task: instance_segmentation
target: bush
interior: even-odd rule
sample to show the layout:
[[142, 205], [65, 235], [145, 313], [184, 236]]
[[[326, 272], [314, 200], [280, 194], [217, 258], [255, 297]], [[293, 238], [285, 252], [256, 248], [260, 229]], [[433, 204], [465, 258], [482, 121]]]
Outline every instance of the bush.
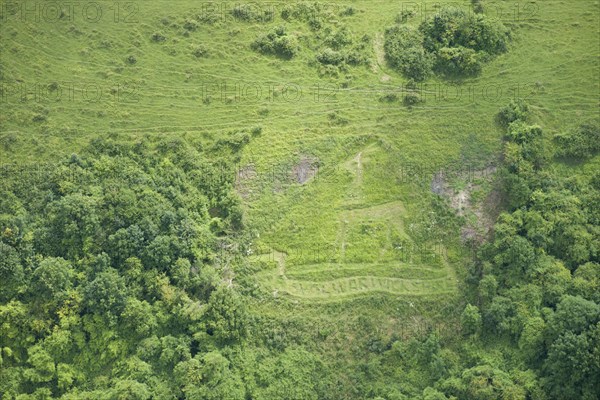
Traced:
[[421, 81], [425, 79], [430, 75], [433, 64], [433, 57], [425, 52], [425, 50], [422, 46], [422, 36], [416, 31], [408, 27], [400, 26], [395, 26], [386, 30], [384, 46], [386, 57], [390, 65], [408, 77], [417, 81]]
[[416, 16], [416, 12], [413, 10], [403, 10], [401, 13], [396, 16], [396, 23], [399, 24], [405, 23], [410, 18], [412, 18]]
[[506, 51], [508, 41], [510, 37], [510, 31], [499, 20], [487, 18], [483, 15], [468, 15], [465, 11], [458, 9], [443, 9], [432, 17], [422, 22], [419, 29], [425, 37], [424, 46], [430, 52], [436, 52], [442, 48], [463, 47], [492, 54], [498, 54]]
[[527, 119], [528, 111], [528, 107], [526, 103], [521, 100], [511, 100], [508, 105], [502, 108], [499, 113], [497, 117], [498, 121], [502, 126], [507, 127], [513, 122], [519, 120], [524, 121]]
[[298, 41], [295, 35], [287, 33], [285, 27], [281, 26], [275, 28], [268, 33], [263, 35], [256, 39], [252, 45], [253, 49], [265, 54], [272, 54], [287, 58], [291, 58], [297, 54], [300, 49]]
[[328, 46], [334, 49], [338, 50], [352, 43], [353, 41], [350, 32], [347, 27], [343, 27], [336, 31], [331, 33], [325, 38], [324, 43]]
[[340, 16], [351, 16], [355, 14], [356, 12], [356, 11], [353, 6], [349, 6], [340, 12]]
[[586, 158], [590, 157], [600, 152], [600, 125], [596, 123], [584, 123], [572, 132], [565, 134], [555, 136], [554, 141], [561, 147], [556, 151], [559, 156]]
[[388, 93], [384, 95], [382, 95], [379, 99], [379, 101], [384, 102], [388, 102], [388, 103], [392, 102], [396, 102], [398, 99], [398, 97], [396, 93]]
[[274, 17], [272, 11], [260, 12], [260, 6], [257, 11], [252, 5], [248, 4], [242, 4], [233, 8], [229, 13], [236, 19], [247, 22], [256, 21], [272, 21]]
[[482, 68], [481, 55], [472, 49], [460, 46], [456, 47], [448, 47], [442, 48], [437, 52], [436, 69], [440, 72], [449, 75], [476, 75], [480, 73]]
[[419, 94], [415, 92], [409, 92], [404, 96], [403, 103], [404, 105], [408, 106], [412, 106], [417, 104], [421, 102], [422, 100]]
[[183, 28], [187, 31], [193, 31], [197, 30], [198, 26], [198, 22], [196, 20], [190, 19], [186, 19], [183, 25]]
[[152, 34], [151, 39], [154, 42], [163, 42], [167, 39], [166, 38], [163, 34], [156, 32]]
[[194, 48], [192, 53], [195, 57], [199, 58], [207, 56], [208, 50], [205, 46], [201, 45], [199, 45]]
[[326, 48], [316, 56], [318, 62], [325, 65], [339, 65], [344, 62], [344, 57], [342, 53], [329, 48]]

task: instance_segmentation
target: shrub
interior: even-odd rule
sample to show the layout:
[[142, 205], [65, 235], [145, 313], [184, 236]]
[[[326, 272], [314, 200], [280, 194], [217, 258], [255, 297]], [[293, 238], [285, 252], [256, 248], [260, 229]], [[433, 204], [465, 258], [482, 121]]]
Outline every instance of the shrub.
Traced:
[[239, 20], [247, 22], [256, 21], [270, 21], [273, 19], [273, 15], [272, 11], [266, 11], [263, 13], [260, 12], [260, 6], [258, 10], [254, 9], [251, 4], [242, 4], [233, 8], [230, 13], [233, 17]]
[[338, 50], [352, 43], [352, 39], [351, 34], [347, 27], [343, 27], [335, 32], [330, 33], [328, 37], [323, 41], [326, 45], [334, 49]]
[[480, 73], [482, 68], [481, 55], [472, 49], [460, 46], [456, 47], [445, 47], [440, 49], [437, 54], [436, 65], [437, 71], [450, 75], [476, 75]]
[[199, 45], [194, 48], [192, 53], [195, 57], [199, 58], [207, 56], [208, 50], [205, 46], [201, 45]]
[[407, 106], [412, 106], [417, 104], [421, 102], [422, 100], [420, 96], [417, 92], [411, 92], [413, 91], [409, 92], [405, 95], [403, 100], [403, 104]]
[[396, 102], [398, 99], [398, 97], [396, 93], [388, 93], [384, 95], [382, 95], [379, 99], [379, 101], [384, 102]]
[[316, 57], [318, 62], [325, 65], [339, 65], [344, 62], [344, 57], [341, 52], [328, 48], [327, 48], [322, 51], [318, 53]]
[[527, 119], [528, 111], [528, 107], [526, 103], [521, 100], [511, 100], [508, 105], [502, 108], [498, 114], [497, 118], [502, 126], [506, 127], [513, 122], [519, 120], [524, 121]]
[[287, 58], [291, 58], [299, 52], [299, 44], [296, 36], [292, 34], [288, 34], [284, 26], [280, 26], [275, 28], [271, 31], [257, 38], [252, 45], [253, 48], [258, 51], [265, 54], [272, 54]]
[[349, 6], [340, 12], [341, 17], [342, 16], [351, 16], [355, 14], [356, 12], [356, 11], [353, 6]]
[[499, 21], [495, 19], [490, 19], [480, 14], [473, 16], [460, 9], [444, 9], [422, 22], [419, 28], [424, 37], [424, 45], [428, 52], [436, 52], [442, 48], [463, 47], [479, 51], [484, 51], [490, 54], [498, 54], [506, 51], [508, 41], [510, 37], [510, 31]]
[[195, 20], [190, 19], [186, 19], [183, 25], [183, 28], [187, 31], [195, 31], [198, 27], [198, 22]]
[[471, 0], [472, 5], [473, 7], [473, 11], [478, 14], [482, 14], [484, 12], [484, 8], [481, 2], [481, 0]]
[[416, 31], [408, 27], [400, 26], [395, 26], [386, 30], [384, 46], [386, 57], [390, 65], [408, 77], [418, 81], [422, 81], [430, 75], [433, 64], [433, 59], [431, 55], [426, 53], [422, 45], [422, 36]]
[[163, 42], [167, 39], [166, 38], [163, 34], [156, 32], [152, 34], [151, 39], [154, 42]]
[[413, 17], [416, 16], [416, 12], [413, 10], [403, 10], [401, 13], [396, 16], [396, 23], [398, 24], [405, 23], [408, 19]]
[[586, 158], [594, 155], [600, 152], [600, 126], [596, 123], [584, 123], [578, 127], [572, 132], [565, 134], [555, 136], [554, 141], [560, 146], [557, 153], [560, 156]]

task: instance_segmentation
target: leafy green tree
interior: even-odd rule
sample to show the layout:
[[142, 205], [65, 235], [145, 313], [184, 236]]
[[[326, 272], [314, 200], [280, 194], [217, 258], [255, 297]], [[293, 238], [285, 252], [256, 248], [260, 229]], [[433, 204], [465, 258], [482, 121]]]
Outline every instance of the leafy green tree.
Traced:
[[229, 360], [222, 355], [217, 351], [213, 351], [203, 355], [200, 359], [195, 358], [179, 364], [176, 371], [179, 380], [183, 386], [183, 390], [187, 399], [194, 400], [243, 400], [245, 397], [245, 391], [240, 377], [231, 370]]
[[81, 258], [85, 253], [95, 253], [97, 248], [97, 236], [101, 230], [99, 217], [97, 212], [98, 202], [97, 198], [79, 193], [67, 195], [48, 205], [48, 231], [43, 230], [43, 243], [39, 246], [48, 250], [48, 254], [69, 259]]
[[35, 383], [48, 382], [54, 379], [56, 371], [56, 364], [50, 355], [40, 346], [40, 345], [36, 345], [29, 348], [28, 351], [29, 356], [27, 361], [32, 367], [25, 370], [24, 375], [28, 380]]
[[11, 246], [0, 242], [0, 300], [7, 300], [13, 298], [19, 291], [21, 287], [25, 282], [25, 273], [20, 261], [18, 252]]
[[478, 307], [470, 304], [467, 304], [462, 314], [461, 318], [461, 322], [464, 332], [468, 335], [472, 335], [477, 334], [480, 332], [482, 324], [482, 319], [481, 314]]
[[561, 156], [581, 158], [588, 158], [600, 152], [600, 125], [596, 122], [587, 122], [582, 124], [571, 132], [566, 134], [556, 135], [554, 139], [558, 146], [557, 154]]
[[519, 99], [515, 100], [511, 99], [508, 105], [501, 109], [497, 116], [498, 120], [503, 126], [507, 128], [512, 122], [519, 121], [526, 121], [528, 117], [529, 113], [529, 107], [523, 100]]
[[134, 333], [139, 337], [148, 337], [154, 332], [158, 325], [156, 318], [151, 305], [144, 300], [141, 301], [130, 296], [126, 301], [126, 305], [122, 315], [123, 321], [126, 328], [125, 332], [128, 334]]
[[248, 319], [246, 307], [240, 296], [233, 290], [222, 285], [214, 291], [210, 296], [206, 315], [207, 319], [206, 324], [206, 329], [209, 335], [214, 336], [217, 341], [226, 343], [232, 341], [239, 340], [245, 337], [247, 332]]
[[579, 334], [586, 330], [590, 326], [596, 323], [600, 318], [600, 306], [592, 301], [587, 300], [577, 296], [565, 295], [556, 306], [556, 310], [550, 319], [548, 327], [551, 337], [556, 337], [565, 332], [569, 331], [575, 334]]
[[326, 383], [326, 371], [324, 365], [318, 357], [302, 349], [288, 349], [276, 359], [265, 360], [256, 371], [258, 387], [254, 395], [258, 398], [273, 400], [283, 398], [291, 400], [319, 400], [322, 389], [320, 386]]
[[600, 264], [591, 262], [586, 263], [586, 264], [579, 266], [575, 272], [573, 281], [574, 291], [576, 294], [586, 299], [591, 300], [597, 303], [600, 303]]
[[431, 74], [433, 65], [433, 57], [422, 48], [423, 37], [418, 31], [406, 26], [400, 26], [396, 25], [386, 30], [385, 35], [384, 47], [386, 58], [390, 65], [401, 72], [407, 77], [419, 81], [423, 81]]
[[441, 385], [445, 393], [450, 393], [458, 398], [468, 400], [495, 400], [499, 399], [514, 400], [526, 399], [526, 391], [512, 380], [509, 374], [501, 370], [488, 365], [479, 365], [463, 371], [459, 380], [447, 380]]
[[84, 289], [84, 303], [87, 309], [91, 312], [106, 316], [112, 321], [116, 321], [116, 317], [120, 316], [126, 306], [127, 290], [124, 279], [119, 275], [117, 271], [113, 269], [109, 270], [99, 273], [97, 277], [92, 281], [88, 283]]
[[548, 357], [543, 365], [546, 376], [543, 380], [544, 385], [548, 390], [552, 399], [576, 398], [587, 399], [594, 399], [600, 397], [600, 384], [597, 378], [600, 374], [600, 364], [598, 360], [600, 356], [600, 322], [579, 333], [568, 330], [562, 334], [553, 342], [548, 351]]
[[31, 294], [38, 300], [42, 300], [56, 306], [67, 297], [69, 290], [73, 287], [74, 271], [69, 262], [61, 258], [46, 258], [41, 261], [39, 265], [34, 271], [32, 277], [32, 281]]

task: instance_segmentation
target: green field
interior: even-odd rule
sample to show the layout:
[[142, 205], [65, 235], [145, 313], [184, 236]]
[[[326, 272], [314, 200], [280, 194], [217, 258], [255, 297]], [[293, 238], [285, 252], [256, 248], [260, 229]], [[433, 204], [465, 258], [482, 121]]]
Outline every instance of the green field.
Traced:
[[[527, 382], [541, 364], [522, 362], [518, 352], [528, 345], [515, 337], [490, 334], [462, 340], [456, 329], [466, 304], [489, 305], [475, 286], [497, 260], [491, 257], [473, 273], [473, 248], [493, 239], [492, 227], [501, 211], [515, 211], [499, 184], [495, 168], [505, 162], [506, 127], [497, 122], [498, 111], [512, 100], [524, 100], [529, 106], [528, 123], [542, 126], [545, 148], [554, 148], [552, 137], [598, 117], [600, 110], [600, 2], [596, 0], [546, 0], [542, 1], [482, 0], [485, 17], [497, 18], [512, 31], [507, 50], [485, 62], [479, 74], [457, 77], [435, 74], [416, 84], [390, 65], [384, 50], [386, 29], [397, 24], [414, 28], [446, 7], [473, 11], [471, 1], [394, 2], [390, 1], [268, 2], [125, 1], [67, 2], [0, 0], [0, 174], [8, 194], [0, 203], [0, 229], [39, 223], [53, 209], [42, 204], [79, 191], [90, 197], [106, 192], [111, 182], [137, 195], [108, 202], [105, 221], [141, 221], [146, 213], [197, 214], [200, 227], [187, 243], [201, 243], [189, 252], [192, 274], [210, 264], [220, 285], [236, 291], [249, 316], [249, 338], [244, 342], [213, 342], [201, 335], [203, 318], [208, 291], [177, 284], [173, 267], [157, 263], [156, 287], [135, 292], [155, 308], [160, 327], [153, 333], [160, 338], [175, 330], [191, 340], [192, 355], [220, 350], [236, 377], [230, 384], [244, 389], [205, 394], [183, 388], [171, 398], [144, 380], [152, 397], [112, 394], [105, 398], [276, 399], [463, 399], [442, 384], [432, 362], [409, 361], [408, 354], [422, 354], [412, 346], [434, 330], [447, 373], [459, 377], [484, 363], [514, 374], [519, 390], [480, 395], [466, 389], [470, 399], [555, 399], [537, 394]], [[14, 387], [0, 385], [7, 398], [97, 398], [120, 377], [134, 380], [118, 362], [135, 353], [136, 339], [107, 333], [87, 355], [76, 358], [73, 365], [91, 364], [104, 346], [113, 350], [106, 362], [67, 385], [40, 378], [15, 386], [32, 397], [17, 397]], [[51, 317], [32, 317], [32, 334], [23, 342], [19, 360], [5, 356], [7, 366], [35, 365], [26, 350], [61, 325], [65, 307]], [[33, 253], [65, 258], [71, 261], [82, 283], [95, 267], [89, 259], [113, 244], [82, 240], [82, 254], [48, 254], [31, 238]], [[60, 183], [44, 190], [45, 177], [81, 155], [99, 183]], [[297, 39], [298, 51], [291, 58], [256, 50], [255, 40], [280, 26]], [[590, 185], [600, 166], [598, 152], [584, 162], [552, 159], [549, 168], [561, 179], [575, 176]], [[319, 61], [329, 46], [362, 57], [359, 61], [337, 65]], [[139, 210], [123, 217], [117, 210], [139, 194]], [[221, 257], [206, 244], [221, 241], [236, 249]], [[302, 363], [307, 359], [328, 369], [327, 380]], [[25, 334], [5, 332], [0, 345], [11, 350], [14, 338]], [[279, 373], [286, 377], [278, 390], [264, 383]], [[163, 314], [189, 319], [192, 328], [184, 328]], [[175, 363], [152, 370], [166, 382], [173, 379], [157, 370], [174, 370]], [[449, 397], [428, 397], [425, 388], [434, 386]], [[227, 208], [238, 204], [242, 222], [236, 223]], [[43, 176], [33, 189], [29, 189], [32, 169]], [[421, 101], [409, 106], [406, 94], [416, 93]], [[311, 10], [314, 18], [293, 14], [304, 7]], [[156, 194], [137, 187], [151, 181]], [[34, 395], [38, 387], [48, 388], [50, 395]], [[436, 176], [441, 177], [442, 192], [435, 193]], [[540, 308], [527, 316], [547, 317]], [[127, 268], [111, 263], [125, 277]], [[13, 198], [23, 206], [8, 207]], [[0, 298], [3, 308], [13, 298]], [[598, 243], [597, 229], [589, 242]], [[77, 240], [62, 242], [65, 249]], [[597, 253], [586, 261], [597, 262]]]

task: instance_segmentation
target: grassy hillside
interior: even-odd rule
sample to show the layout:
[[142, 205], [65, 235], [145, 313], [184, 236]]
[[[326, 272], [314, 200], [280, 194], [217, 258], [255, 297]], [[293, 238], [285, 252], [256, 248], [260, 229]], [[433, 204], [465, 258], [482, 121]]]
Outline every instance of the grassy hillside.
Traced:
[[[223, 352], [236, 372], [251, 368], [270, 356], [272, 364], [306, 356], [281, 352], [300, 347], [323, 362], [332, 373], [321, 392], [333, 398], [418, 398], [437, 378], [427, 369], [394, 370], [395, 357], [413, 352], [411, 339], [425, 340], [426, 332], [437, 331], [443, 350], [458, 370], [461, 314], [473, 297], [469, 267], [474, 259], [473, 247], [488, 239], [497, 215], [508, 207], [505, 196], [494, 182], [501, 161], [506, 130], [497, 120], [498, 110], [514, 99], [529, 103], [529, 123], [543, 126], [543, 141], [552, 149], [552, 138], [598, 116], [600, 104], [600, 3], [595, 0], [517, 2], [500, 0], [483, 0], [484, 15], [501, 21], [511, 32], [507, 51], [488, 60], [478, 75], [457, 77], [434, 75], [416, 84], [390, 65], [384, 52], [385, 30], [396, 24], [415, 28], [446, 6], [473, 12], [471, 1], [407, 2], [373, 1], [287, 2], [103, 1], [74, 5], [0, 0], [0, 174], [5, 182], [26, 180], [36, 173], [41, 184], [74, 154], [102, 157], [135, 157], [131, 165], [148, 160], [143, 173], [165, 173], [154, 190], [172, 182], [165, 171], [172, 161], [188, 178], [179, 178], [183, 194], [190, 195], [186, 185], [201, 186], [203, 221], [218, 238], [235, 241], [235, 263], [217, 252], [201, 262], [217, 266], [221, 280], [238, 291], [253, 323], [247, 351], [233, 347]], [[598, 170], [600, 160], [596, 154], [585, 162], [555, 160], [550, 164], [557, 176], [590, 176]], [[261, 50], [255, 41], [281, 27], [292, 40], [293, 57]], [[282, 393], [261, 388], [261, 374], [274, 375], [275, 367], [244, 382], [249, 398], [274, 399]], [[494, 355], [506, 344], [500, 339], [471, 345], [471, 353], [484, 348]], [[229, 190], [239, 204], [243, 222], [239, 224], [225, 211], [232, 203], [225, 193]], [[87, 388], [101, 387], [109, 368], [89, 374], [99, 381]], [[120, 167], [94, 164], [94, 177]], [[189, 202], [173, 194], [173, 211]], [[349, 58], [345, 62], [322, 61], [342, 54]], [[217, 218], [231, 224], [219, 231]], [[218, 174], [230, 185], [219, 189]], [[400, 383], [391, 382], [393, 374], [404, 377]], [[380, 391], [375, 382], [392, 389]]]

